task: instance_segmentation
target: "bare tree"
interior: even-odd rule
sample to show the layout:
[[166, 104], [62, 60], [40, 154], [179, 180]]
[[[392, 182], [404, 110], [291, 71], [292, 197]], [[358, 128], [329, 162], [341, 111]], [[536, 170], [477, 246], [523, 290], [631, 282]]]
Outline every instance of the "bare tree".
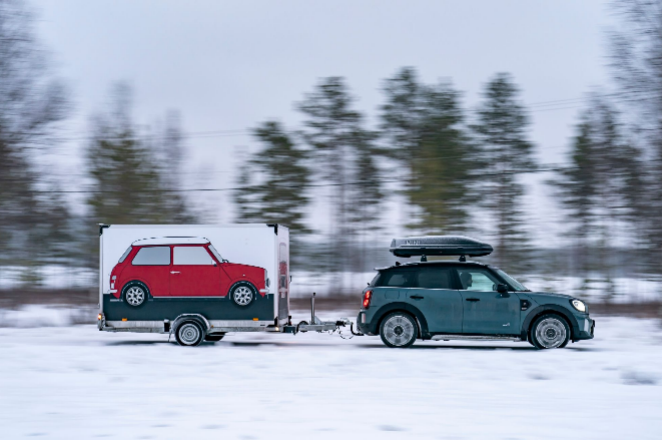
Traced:
[[631, 122], [633, 137], [645, 148], [646, 167], [641, 170], [646, 189], [644, 197], [647, 201], [640, 220], [649, 243], [649, 261], [654, 263], [656, 272], [662, 271], [662, 180], [662, 0], [615, 0], [612, 4], [614, 10], [620, 19], [620, 26], [610, 34], [611, 50], [611, 68], [620, 90], [619, 100], [625, 102], [636, 116]]
[[42, 243], [42, 251], [38, 257], [26, 250], [25, 243], [34, 237], [53, 238], [46, 230], [52, 227], [46, 218], [52, 210], [58, 211], [58, 219], [64, 207], [46, 198], [39, 198], [36, 191], [39, 179], [30, 156], [36, 156], [39, 152], [36, 148], [54, 145], [52, 137], [59, 121], [65, 118], [68, 108], [63, 84], [53, 78], [49, 70], [46, 55], [36, 38], [33, 29], [33, 15], [22, 0], [0, 0], [0, 246], [2, 257], [26, 263], [33, 263], [38, 259], [49, 254], [49, 242]]

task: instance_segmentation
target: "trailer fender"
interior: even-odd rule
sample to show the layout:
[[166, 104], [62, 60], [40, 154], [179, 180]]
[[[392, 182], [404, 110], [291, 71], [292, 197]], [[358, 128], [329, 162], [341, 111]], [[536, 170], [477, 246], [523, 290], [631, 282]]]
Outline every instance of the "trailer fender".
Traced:
[[186, 313], [178, 316], [173, 322], [170, 328], [170, 334], [176, 331], [179, 326], [184, 322], [190, 320], [196, 321], [202, 327], [206, 334], [211, 330], [211, 326], [209, 322], [203, 315], [195, 313]]

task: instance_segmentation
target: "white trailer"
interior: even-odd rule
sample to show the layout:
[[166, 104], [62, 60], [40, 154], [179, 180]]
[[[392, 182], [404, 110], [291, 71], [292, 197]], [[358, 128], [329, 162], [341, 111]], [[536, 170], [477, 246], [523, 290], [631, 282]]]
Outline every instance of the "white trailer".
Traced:
[[296, 326], [291, 323], [289, 296], [290, 275], [289, 252], [289, 231], [287, 227], [275, 224], [240, 224], [231, 225], [100, 225], [99, 302], [98, 328], [102, 331], [117, 332], [144, 332], [174, 334], [179, 344], [193, 346], [204, 340], [219, 341], [227, 332], [268, 332], [333, 331], [352, 324], [348, 319], [322, 323], [314, 314], [314, 297], [311, 306], [311, 323], [303, 322]]

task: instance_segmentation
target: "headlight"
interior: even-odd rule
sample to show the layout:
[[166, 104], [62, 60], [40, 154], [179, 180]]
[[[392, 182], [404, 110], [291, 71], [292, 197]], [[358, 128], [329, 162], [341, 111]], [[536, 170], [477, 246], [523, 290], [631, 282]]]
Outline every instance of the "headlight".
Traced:
[[575, 299], [574, 298], [571, 302], [574, 308], [581, 312], [586, 312], [587, 310], [586, 304], [583, 302], [579, 300]]

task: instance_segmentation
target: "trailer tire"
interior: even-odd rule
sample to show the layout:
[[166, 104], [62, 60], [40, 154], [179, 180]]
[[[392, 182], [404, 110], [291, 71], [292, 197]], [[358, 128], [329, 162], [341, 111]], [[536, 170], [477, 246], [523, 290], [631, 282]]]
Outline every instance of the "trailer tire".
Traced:
[[145, 284], [139, 281], [133, 281], [126, 283], [122, 290], [122, 300], [130, 306], [136, 308], [143, 306], [147, 302], [149, 295], [149, 290]]
[[182, 346], [198, 346], [205, 338], [205, 332], [200, 324], [197, 320], [183, 320], [177, 327], [175, 331], [175, 337], [178, 343]]
[[229, 295], [232, 302], [236, 305], [243, 308], [251, 305], [255, 300], [257, 296], [257, 290], [252, 284], [248, 282], [242, 281], [234, 284], [229, 291]]

